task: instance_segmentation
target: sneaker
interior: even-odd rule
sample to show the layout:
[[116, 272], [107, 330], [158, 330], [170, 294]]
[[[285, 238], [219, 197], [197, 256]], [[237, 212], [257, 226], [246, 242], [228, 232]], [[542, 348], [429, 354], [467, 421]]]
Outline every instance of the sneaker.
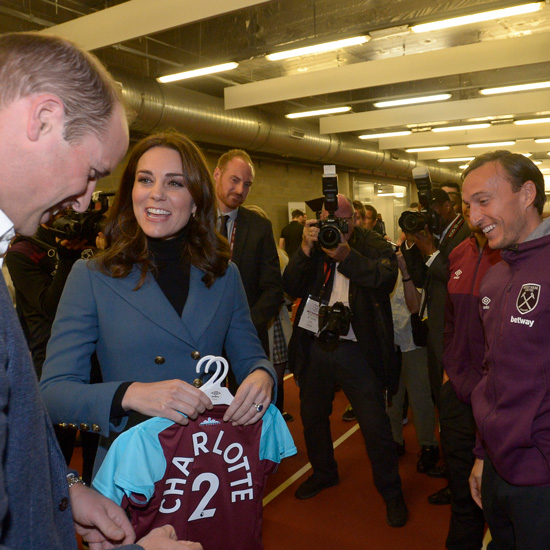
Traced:
[[289, 413], [285, 411], [282, 414], [283, 419], [288, 423], [288, 422], [292, 422], [294, 419], [294, 417]]
[[299, 486], [295, 493], [296, 498], [304, 500], [314, 497], [324, 489], [337, 485], [339, 482], [339, 477], [337, 476], [331, 480], [327, 481], [314, 474]]
[[342, 420], [347, 421], [355, 421], [356, 417], [352, 407], [349, 403], [342, 416]]
[[440, 455], [439, 452], [439, 448], [436, 446], [422, 446], [419, 459], [417, 463], [417, 471], [420, 473], [427, 473], [428, 471], [433, 469], [439, 460]]
[[386, 502], [387, 514], [386, 520], [388, 524], [392, 527], [400, 527], [404, 526], [407, 522], [408, 518], [408, 510], [405, 503], [402, 495]]

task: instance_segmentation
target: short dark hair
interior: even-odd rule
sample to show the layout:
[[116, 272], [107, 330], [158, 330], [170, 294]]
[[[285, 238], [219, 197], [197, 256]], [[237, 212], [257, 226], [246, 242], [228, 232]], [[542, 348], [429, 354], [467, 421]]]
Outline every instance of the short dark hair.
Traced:
[[364, 205], [358, 200], [357, 200], [352, 201], [352, 202], [354, 210], [356, 210], [360, 218], [363, 219], [366, 217], [366, 210]]
[[513, 192], [519, 192], [525, 182], [531, 181], [535, 184], [536, 192], [535, 200], [533, 204], [537, 210], [539, 214], [542, 214], [546, 200], [544, 179], [543, 175], [537, 166], [528, 158], [521, 154], [513, 153], [507, 150], [495, 150], [483, 154], [472, 160], [462, 174], [462, 180], [464, 181], [468, 174], [485, 164], [491, 162], [496, 162], [505, 172], [508, 180], [511, 184]]
[[365, 206], [365, 210], [373, 213], [374, 219], [376, 219], [378, 214], [377, 210], [376, 209], [373, 205], [368, 204], [366, 205]]
[[300, 209], [296, 209], [291, 212], [291, 215], [293, 219], [296, 218], [303, 216], [305, 216], [305, 213]]
[[452, 181], [448, 181], [443, 183], [439, 186], [442, 187], [440, 188], [447, 187], [457, 190], [455, 191], [460, 194], [461, 193], [461, 189], [459, 184], [456, 182]]

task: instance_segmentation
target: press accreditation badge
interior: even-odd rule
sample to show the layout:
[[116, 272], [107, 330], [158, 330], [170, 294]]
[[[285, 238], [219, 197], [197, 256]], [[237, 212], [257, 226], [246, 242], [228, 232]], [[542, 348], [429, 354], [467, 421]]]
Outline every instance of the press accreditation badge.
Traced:
[[319, 300], [315, 298], [310, 295], [307, 300], [302, 313], [298, 326], [303, 329], [307, 330], [315, 334], [317, 334], [319, 330], [319, 326], [318, 315], [320, 305]]

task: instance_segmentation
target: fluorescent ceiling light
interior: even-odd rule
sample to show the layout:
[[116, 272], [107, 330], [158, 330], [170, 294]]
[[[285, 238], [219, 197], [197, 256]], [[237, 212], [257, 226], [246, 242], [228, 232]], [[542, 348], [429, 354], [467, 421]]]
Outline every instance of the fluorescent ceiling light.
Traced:
[[532, 156], [532, 153], [522, 153], [520, 154], [526, 157], [529, 158]]
[[386, 101], [379, 102], [373, 103], [374, 107], [380, 108], [397, 106], [414, 104], [431, 102], [448, 100], [453, 96], [447, 93], [445, 94], [440, 94], [428, 96]]
[[457, 131], [470, 130], [488, 128], [492, 125], [488, 123], [481, 123], [479, 124], [474, 124], [455, 126], [444, 127], [432, 128], [431, 132], [444, 132]]
[[550, 116], [545, 118], [528, 119], [522, 120], [518, 120], [514, 121], [514, 124], [517, 125], [538, 124], [539, 123], [550, 123]]
[[157, 81], [163, 83], [167, 83], [190, 78], [221, 72], [229, 70], [235, 69], [239, 64], [235, 62], [230, 62], [228, 63], [222, 64], [189, 71], [185, 71], [180, 73], [169, 75], [164, 76], [157, 78]]
[[266, 55], [266, 58], [271, 61], [275, 61], [289, 58], [296, 57], [329, 51], [356, 45], [360, 45], [370, 40], [370, 36], [365, 35], [354, 37], [310, 46]]
[[399, 193], [400, 192], [395, 192], [393, 193], [378, 193], [377, 196], [379, 197], [388, 196], [392, 196], [400, 198], [402, 198], [404, 197], [404, 193], [403, 192]]
[[464, 162], [468, 162], [474, 159], [476, 157], [456, 157], [454, 158], [446, 158], [438, 159], [438, 162], [443, 163]]
[[542, 164], [542, 161], [535, 160], [532, 162], [536, 165], [538, 165]]
[[409, 135], [413, 132], [409, 131], [394, 131], [396, 132], [378, 133], [372, 134], [368, 134], [357, 136], [361, 139], [373, 139], [391, 137], [396, 137]]
[[351, 106], [344, 106], [342, 107], [338, 107], [322, 109], [310, 111], [293, 113], [286, 114], [285, 117], [291, 119], [323, 115], [339, 113], [347, 112], [351, 110]]
[[491, 95], [505, 93], [510, 93], [522, 91], [534, 90], [539, 89], [550, 88], [550, 81], [546, 81], [544, 82], [530, 83], [526, 84], [500, 87], [483, 89], [478, 92], [483, 95]]
[[538, 139], [535, 139], [535, 143], [539, 143], [537, 144], [544, 143], [550, 143], [550, 138], [542, 138]]
[[458, 168], [462, 170], [464, 170], [470, 165], [466, 164], [463, 164], [465, 165], [460, 165]]
[[439, 146], [435, 147], [430, 147], [416, 148], [406, 149], [407, 154], [408, 153], [422, 152], [439, 151], [448, 150], [451, 148], [448, 146]]
[[496, 19], [535, 12], [543, 8], [544, 2], [536, 2], [532, 3], [500, 9], [459, 17], [423, 24], [416, 25], [411, 27], [411, 31], [415, 33], [427, 32], [442, 29]]
[[480, 148], [491, 147], [510, 146], [515, 145], [516, 141], [501, 141], [503, 142], [484, 143], [472, 144], [468, 144], [467, 147], [470, 148]]

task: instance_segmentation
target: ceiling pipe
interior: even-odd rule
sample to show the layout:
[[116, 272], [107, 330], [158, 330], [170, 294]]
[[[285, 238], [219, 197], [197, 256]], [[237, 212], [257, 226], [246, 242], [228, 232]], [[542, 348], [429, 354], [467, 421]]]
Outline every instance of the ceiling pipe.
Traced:
[[176, 85], [161, 85], [155, 80], [113, 71], [114, 78], [121, 84], [125, 100], [137, 115], [130, 128], [136, 132], [147, 134], [169, 128], [181, 131], [196, 141], [266, 153], [375, 172], [386, 177], [410, 178], [412, 169], [419, 165], [428, 167], [433, 182], [458, 181], [459, 175], [449, 169], [430, 162], [420, 163], [410, 154], [385, 150], [380, 151], [373, 145], [353, 136], [342, 134], [320, 134], [318, 126], [304, 122], [291, 121], [283, 117], [252, 108], [225, 110], [223, 99], [186, 89]]

